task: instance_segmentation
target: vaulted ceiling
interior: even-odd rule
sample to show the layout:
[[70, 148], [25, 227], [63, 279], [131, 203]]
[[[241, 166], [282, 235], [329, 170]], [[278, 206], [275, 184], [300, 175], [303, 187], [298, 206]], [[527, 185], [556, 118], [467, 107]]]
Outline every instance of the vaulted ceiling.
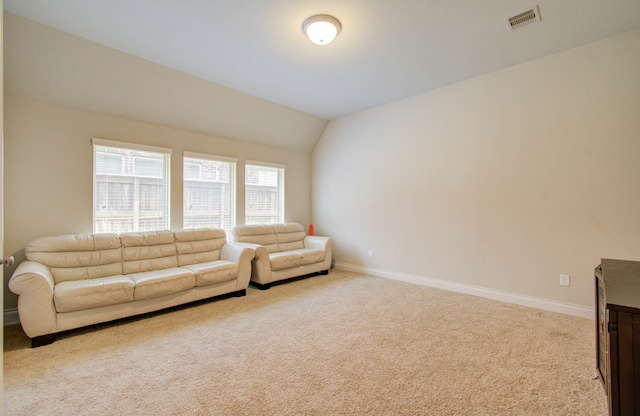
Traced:
[[[534, 3], [520, 0], [325, 0], [321, 1], [301, 0], [109, 0], [97, 1], [75, 0], [4, 0], [5, 11], [234, 91], [307, 114], [314, 127], [295, 139], [304, 143], [274, 142], [278, 146], [310, 150], [328, 120], [454, 83], [621, 33], [640, 28], [640, 0], [538, 0]], [[342, 31], [332, 45], [315, 46], [302, 34], [301, 25], [305, 18], [318, 13], [332, 14], [342, 22]], [[543, 20], [512, 31], [506, 19], [537, 5]]]

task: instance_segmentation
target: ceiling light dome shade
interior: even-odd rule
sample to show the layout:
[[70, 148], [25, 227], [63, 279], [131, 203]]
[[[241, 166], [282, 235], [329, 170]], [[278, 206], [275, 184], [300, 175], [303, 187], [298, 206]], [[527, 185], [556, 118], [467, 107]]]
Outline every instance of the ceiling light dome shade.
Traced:
[[303, 30], [307, 36], [314, 44], [321, 45], [326, 45], [332, 42], [341, 30], [341, 24], [335, 17], [328, 15], [316, 15], [311, 17], [310, 17], [303, 22]]

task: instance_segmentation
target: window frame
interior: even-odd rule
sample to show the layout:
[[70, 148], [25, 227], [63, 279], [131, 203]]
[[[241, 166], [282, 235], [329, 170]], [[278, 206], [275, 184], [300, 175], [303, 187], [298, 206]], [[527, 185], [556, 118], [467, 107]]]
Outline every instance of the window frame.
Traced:
[[[285, 221], [285, 186], [286, 166], [282, 164], [259, 161], [251, 160], [245, 160], [245, 179], [244, 183], [245, 187], [245, 224], [268, 224], [281, 223]], [[272, 168], [277, 170], [277, 204], [279, 207], [276, 218], [270, 222], [261, 221], [257, 222], [252, 221], [252, 217], [256, 215], [249, 215], [249, 209], [250, 205], [248, 195], [248, 191], [250, 184], [247, 183], [247, 175], [249, 170], [249, 166], [268, 168]]]
[[[238, 159], [229, 157], [209, 154], [184, 151], [182, 160], [183, 164], [182, 175], [183, 192], [182, 196], [183, 208], [182, 216], [183, 224], [183, 228], [187, 229], [198, 228], [222, 228], [230, 236], [237, 221], [236, 209], [237, 205], [237, 169]], [[187, 216], [186, 198], [187, 188], [185, 185], [187, 181], [193, 182], [210, 183], [225, 183], [218, 180], [213, 181], [202, 179], [202, 166], [199, 167], [199, 179], [187, 179], [185, 176], [185, 165], [191, 162], [185, 161], [188, 159], [199, 159], [205, 161], [211, 161], [225, 164], [229, 164], [229, 180], [228, 185], [229, 189], [228, 198], [228, 207], [221, 206], [221, 210], [228, 210], [228, 224], [225, 228], [225, 220], [223, 216], [220, 221], [220, 226], [213, 224], [198, 226], [192, 226], [187, 224]]]
[[[171, 161], [172, 149], [168, 148], [124, 142], [92, 138], [93, 165], [92, 170], [93, 176], [92, 189], [93, 195], [92, 218], [93, 233], [112, 233], [169, 230], [171, 225]], [[153, 153], [162, 157], [162, 177], [159, 178], [135, 174], [135, 159], [144, 155], [128, 155], [132, 160], [132, 173], [128, 175], [125, 160], [127, 156], [123, 155], [122, 171], [118, 173], [103, 173], [105, 177], [116, 177], [123, 187], [129, 186], [133, 188], [131, 201], [127, 201], [119, 206], [130, 204], [134, 207], [121, 210], [107, 210], [107, 212], [116, 212], [127, 213], [133, 211], [132, 216], [122, 215], [122, 224], [127, 220], [131, 222], [130, 226], [117, 226], [117, 222], [106, 226], [100, 224], [100, 210], [97, 210], [99, 194], [99, 184], [106, 184], [107, 199], [109, 195], [108, 184], [117, 182], [103, 181], [98, 180], [100, 175], [97, 169], [97, 154], [102, 153], [109, 156], [113, 153], [104, 152], [102, 148], [108, 148], [122, 150], [126, 152], [134, 152]], [[141, 216], [141, 209], [151, 206], [150, 201], [141, 201], [138, 197], [146, 192], [152, 191], [153, 186], [161, 188], [165, 198], [158, 205], [158, 209], [147, 208], [151, 211], [160, 212], [159, 227], [147, 227], [143, 225], [149, 217]], [[104, 223], [108, 222], [110, 218], [106, 217]]]

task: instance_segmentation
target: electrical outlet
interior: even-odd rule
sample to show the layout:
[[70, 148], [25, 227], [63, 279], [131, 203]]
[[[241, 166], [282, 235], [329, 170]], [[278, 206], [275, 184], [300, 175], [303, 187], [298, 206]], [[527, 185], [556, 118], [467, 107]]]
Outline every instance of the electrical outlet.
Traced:
[[374, 250], [370, 249], [368, 251], [368, 257], [371, 258], [373, 257], [373, 251]]
[[560, 285], [563, 286], [570, 286], [570, 276], [567, 274], [561, 274], [560, 277]]

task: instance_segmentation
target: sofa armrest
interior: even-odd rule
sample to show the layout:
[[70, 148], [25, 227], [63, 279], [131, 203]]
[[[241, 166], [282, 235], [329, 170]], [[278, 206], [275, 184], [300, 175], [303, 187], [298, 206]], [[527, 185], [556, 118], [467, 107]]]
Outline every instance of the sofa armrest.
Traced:
[[249, 282], [251, 276], [252, 262], [255, 256], [255, 249], [251, 247], [247, 247], [244, 243], [228, 242], [222, 246], [220, 254], [220, 259], [232, 262], [238, 264], [239, 268], [237, 282], [237, 290], [247, 289]]
[[328, 270], [331, 268], [332, 254], [333, 240], [331, 237], [319, 236], [305, 236], [304, 240], [304, 244], [305, 248], [320, 249], [325, 251], [325, 258], [323, 262], [323, 270]]
[[255, 255], [255, 251], [252, 247], [248, 247], [243, 243], [232, 242], [228, 242], [221, 247], [220, 255], [220, 259], [236, 263], [240, 263], [240, 261], [246, 259], [246, 255], [250, 256], [249, 261], [251, 261]]
[[318, 236], [305, 236], [304, 240], [304, 244], [305, 248], [321, 249], [326, 251], [328, 246], [331, 242], [332, 239], [330, 237]]
[[269, 254], [266, 248], [262, 245], [244, 242], [240, 242], [234, 241], [233, 244], [237, 244], [251, 249], [254, 251], [255, 255], [252, 261], [251, 276], [251, 280], [261, 284], [267, 284], [272, 282], [271, 277], [272, 275]]
[[56, 332], [57, 324], [56, 312], [53, 299], [55, 283], [50, 271], [45, 265], [27, 260], [22, 262], [16, 269], [8, 283], [9, 289], [18, 296], [18, 311], [21, 324], [27, 336], [31, 338]]

